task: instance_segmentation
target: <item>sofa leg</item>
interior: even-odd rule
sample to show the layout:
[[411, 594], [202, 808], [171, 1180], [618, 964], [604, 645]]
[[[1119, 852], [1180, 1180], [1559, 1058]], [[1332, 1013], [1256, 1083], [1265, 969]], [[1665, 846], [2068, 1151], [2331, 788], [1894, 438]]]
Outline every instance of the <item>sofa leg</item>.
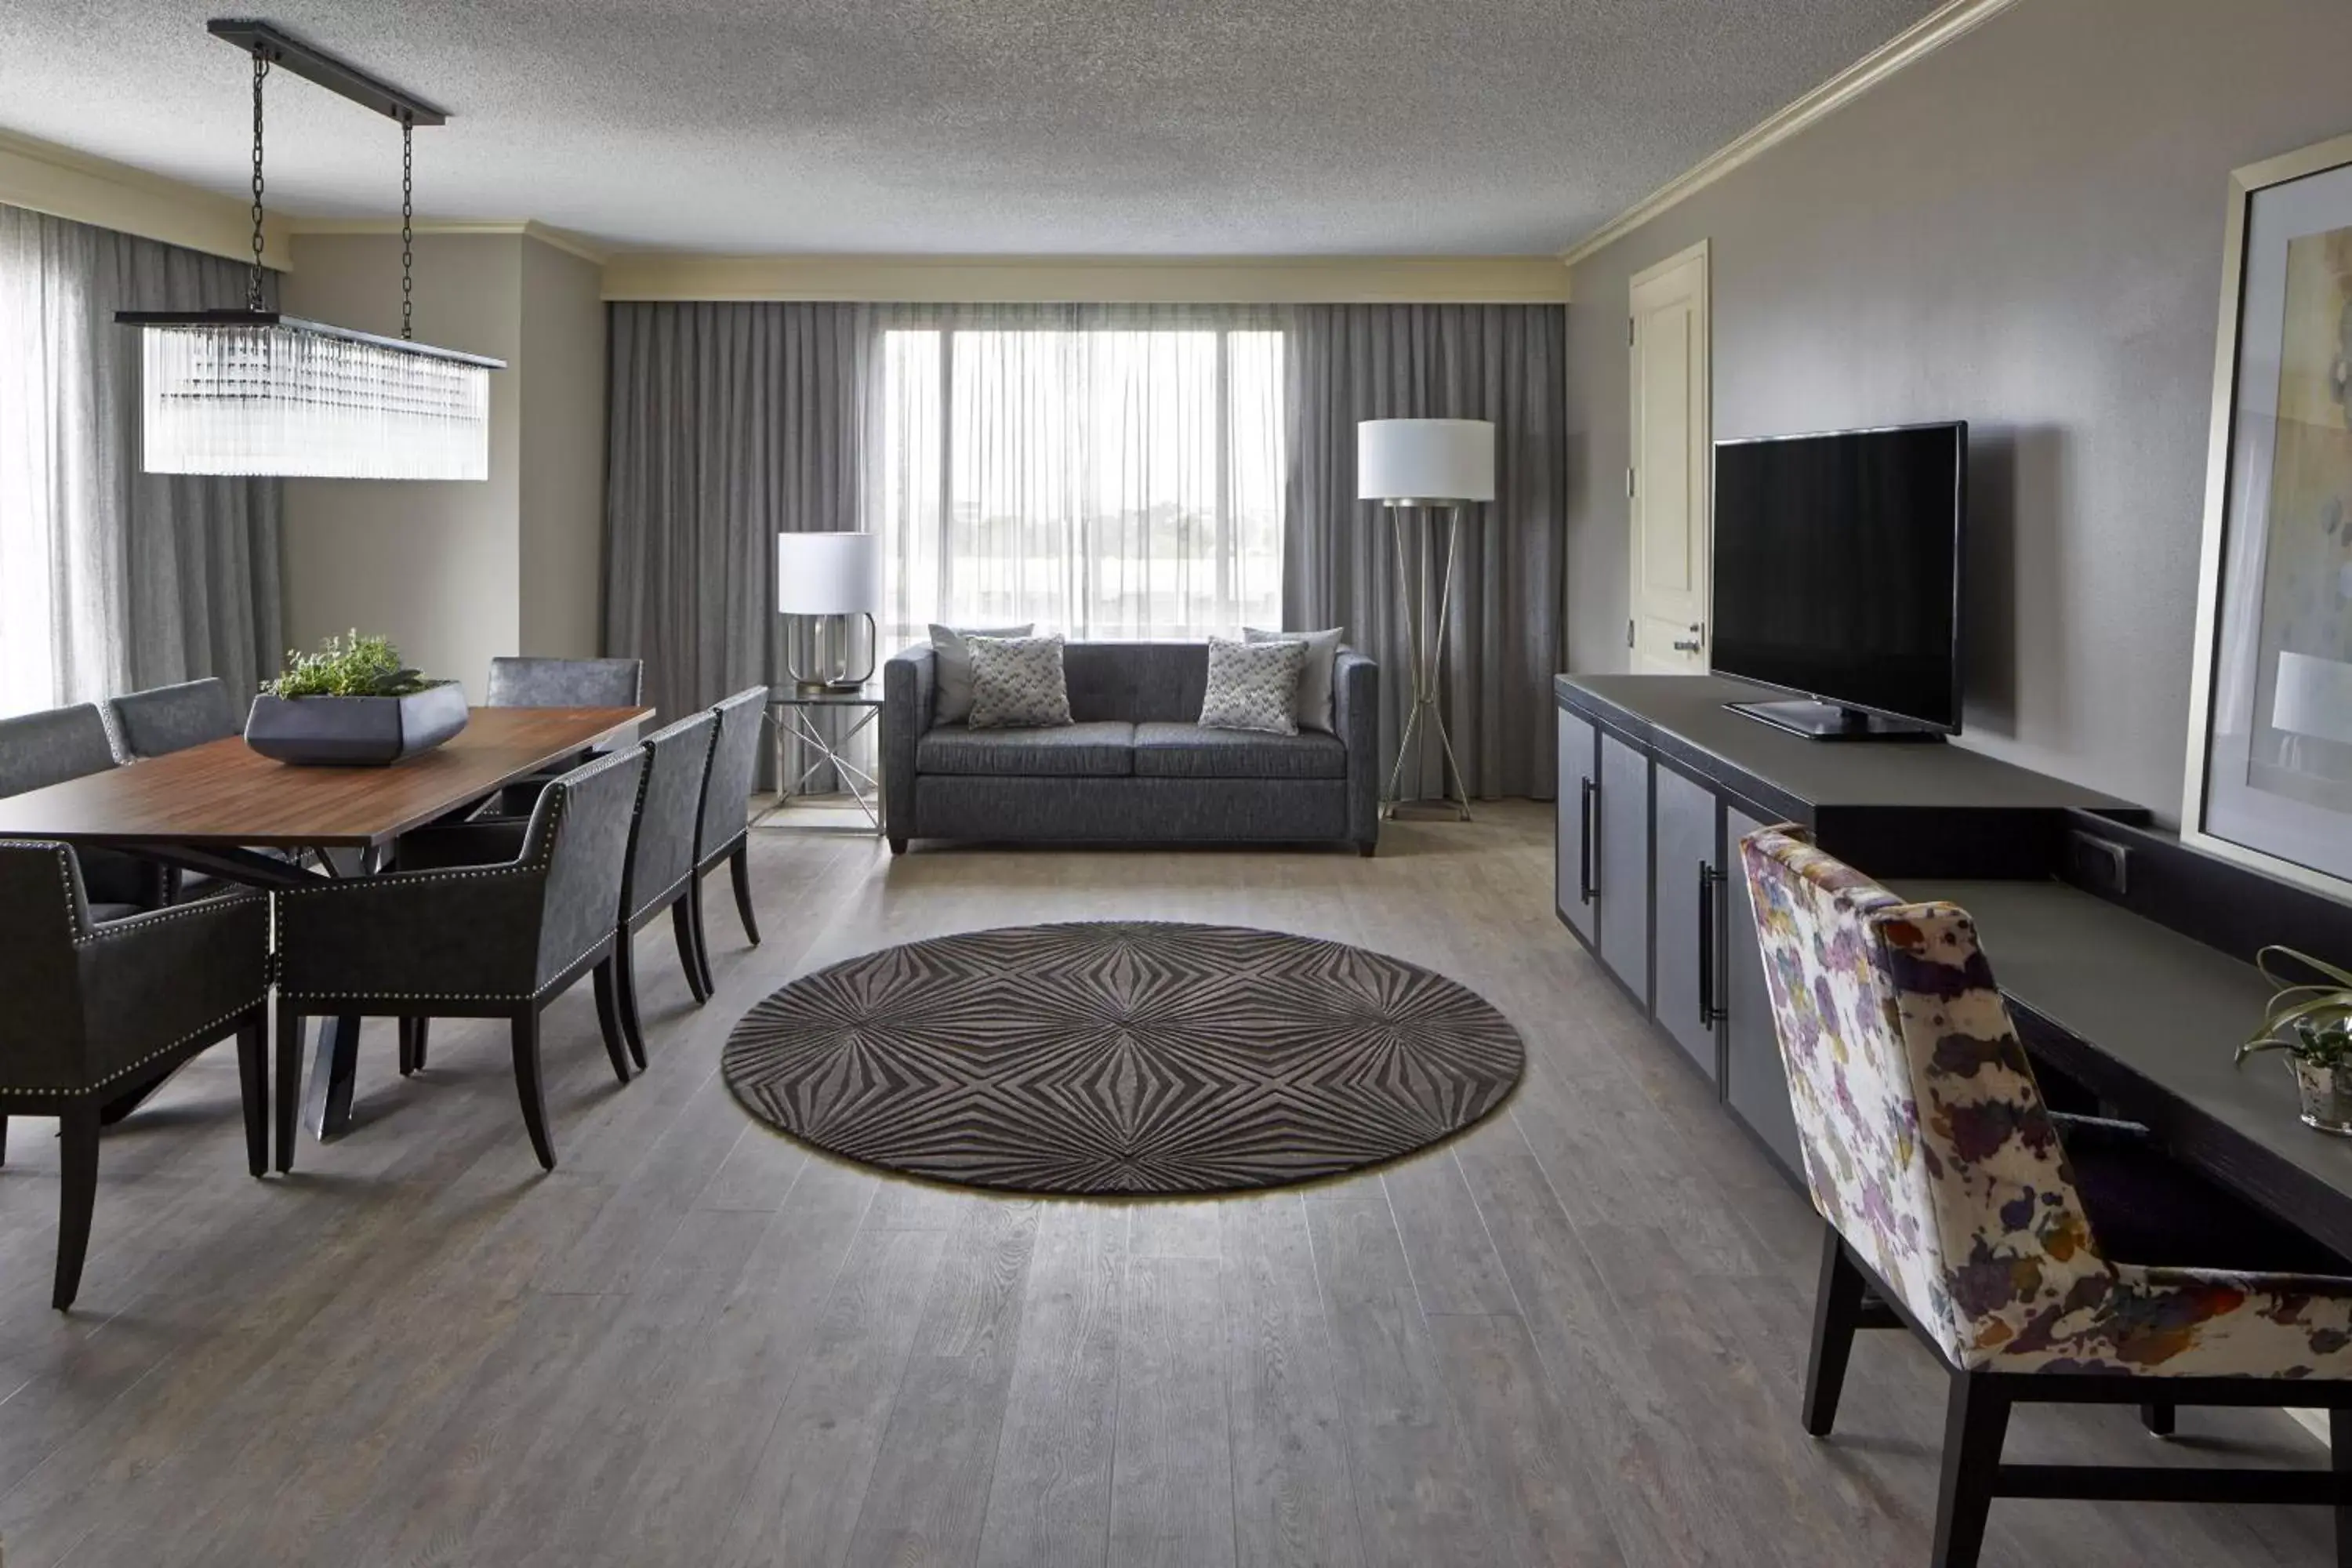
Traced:
[[908, 841], [905, 837], [892, 836], [888, 839], [889, 852], [894, 856], [903, 856], [908, 850]]
[[1377, 846], [1377, 840], [1360, 841], [1358, 846], [1360, 856], [1365, 858], [1370, 858], [1375, 856]]

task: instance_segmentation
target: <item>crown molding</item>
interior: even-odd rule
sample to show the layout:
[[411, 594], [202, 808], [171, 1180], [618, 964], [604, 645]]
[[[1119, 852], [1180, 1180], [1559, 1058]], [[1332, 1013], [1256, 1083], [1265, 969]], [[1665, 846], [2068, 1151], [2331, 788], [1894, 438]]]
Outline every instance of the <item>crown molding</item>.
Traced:
[[[242, 261], [252, 259], [250, 207], [246, 198], [227, 196], [126, 164], [18, 133], [0, 129], [0, 203]], [[264, 222], [264, 263], [280, 270], [290, 268], [289, 228], [284, 214], [269, 213]]]
[[[489, 220], [427, 219], [415, 221], [409, 226], [413, 234], [442, 236], [520, 236], [535, 239], [601, 267], [611, 258], [611, 250], [586, 237], [532, 219], [493, 219]], [[397, 235], [402, 229], [397, 219], [370, 218], [352, 219], [295, 216], [289, 220], [289, 231], [293, 236], [321, 235]]]
[[609, 300], [804, 300], [940, 303], [1564, 303], [1570, 297], [1569, 272], [1557, 257], [1378, 257], [1164, 258], [1026, 256], [717, 255], [622, 250], [604, 263], [604, 297]]
[[1836, 111], [1839, 108], [2016, 4], [2018, 0], [1952, 0], [1706, 158], [1563, 252], [1559, 260], [1571, 268], [1683, 201]]

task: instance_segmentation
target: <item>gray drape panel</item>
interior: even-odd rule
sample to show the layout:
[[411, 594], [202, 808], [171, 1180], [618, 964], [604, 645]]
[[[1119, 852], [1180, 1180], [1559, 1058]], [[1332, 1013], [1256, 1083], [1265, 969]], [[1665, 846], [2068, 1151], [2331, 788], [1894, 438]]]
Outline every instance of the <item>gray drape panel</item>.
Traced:
[[[1289, 483], [1286, 499], [1285, 620], [1292, 627], [1347, 626], [1351, 641], [1382, 663], [1382, 752], [1392, 759], [1409, 692], [1406, 637], [1388, 519], [1377, 506], [1356, 500], [1356, 423], [1388, 416], [1488, 419], [1497, 426], [1496, 500], [1465, 510], [1442, 679], [1443, 711], [1471, 795], [1551, 797], [1557, 785], [1550, 681], [1559, 664], [1566, 480], [1564, 397], [1565, 307], [1482, 305], [1300, 306], [1295, 313], [1286, 358]], [[1400, 791], [1408, 797], [1443, 793], [1434, 747], [1406, 766]]]
[[51, 415], [33, 448], [7, 456], [27, 467], [49, 521], [55, 700], [61, 703], [208, 675], [219, 676], [241, 701], [278, 668], [282, 651], [278, 563], [281, 484], [277, 479], [152, 475], [142, 471], [140, 333], [113, 321], [117, 310], [168, 310], [231, 308], [246, 303], [247, 269], [237, 262], [12, 207], [0, 206], [0, 247], [16, 334], [28, 332], [46, 363], [37, 377], [11, 376], [0, 389], [45, 397]]
[[611, 307], [604, 651], [646, 660], [646, 697], [666, 721], [747, 686], [779, 678], [782, 626], [773, 609], [776, 532], [856, 530], [876, 330], [869, 306], [818, 303], [618, 302]]

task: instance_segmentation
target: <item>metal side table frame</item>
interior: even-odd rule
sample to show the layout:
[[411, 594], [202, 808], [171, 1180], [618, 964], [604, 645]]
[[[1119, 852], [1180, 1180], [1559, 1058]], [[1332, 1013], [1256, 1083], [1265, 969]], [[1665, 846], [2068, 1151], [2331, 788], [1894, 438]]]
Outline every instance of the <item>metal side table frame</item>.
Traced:
[[[766, 708], [773, 742], [773, 760], [778, 784], [777, 798], [755, 821], [753, 826], [814, 832], [854, 832], [879, 837], [885, 833], [885, 804], [878, 771], [869, 773], [843, 754], [859, 734], [877, 730], [883, 709], [883, 689], [878, 680], [857, 688], [805, 689], [787, 684], [772, 687]], [[776, 820], [812, 778], [830, 767], [842, 782], [850, 799], [864, 815], [870, 827], [792, 824]], [[855, 721], [835, 739], [828, 739], [818, 719], [827, 711], [862, 710]], [[790, 743], [795, 742], [810, 749], [814, 757], [795, 774], [788, 773]]]

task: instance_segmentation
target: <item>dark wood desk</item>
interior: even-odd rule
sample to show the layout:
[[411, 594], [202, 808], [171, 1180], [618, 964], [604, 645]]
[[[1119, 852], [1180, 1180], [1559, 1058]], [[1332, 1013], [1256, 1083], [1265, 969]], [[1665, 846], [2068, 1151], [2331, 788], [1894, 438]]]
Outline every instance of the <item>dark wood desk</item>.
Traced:
[[[317, 874], [338, 874], [333, 850], [362, 872], [373, 872], [399, 835], [485, 798], [502, 787], [632, 729], [653, 713], [646, 708], [475, 708], [467, 729], [437, 750], [385, 767], [297, 767], [261, 757], [235, 736], [0, 800], [0, 837], [41, 838], [113, 847], [258, 887], [283, 887]], [[322, 1140], [348, 1130], [361, 1021], [352, 1016], [322, 1023], [305, 1100], [305, 1118]], [[320, 849], [324, 873], [256, 850], [261, 847]]]
[[1945, 900], [1966, 909], [1976, 921], [1986, 952], [2030, 1049], [2125, 1115], [2147, 1123], [2175, 1153], [2280, 1216], [2352, 1257], [2352, 1142], [2303, 1126], [2291, 1078], [2278, 1058], [2266, 1056], [2232, 1067], [2234, 1047], [2258, 1026], [2271, 989], [2252, 964], [2074, 888], [2053, 881], [1908, 879], [1891, 885], [1904, 898]]

